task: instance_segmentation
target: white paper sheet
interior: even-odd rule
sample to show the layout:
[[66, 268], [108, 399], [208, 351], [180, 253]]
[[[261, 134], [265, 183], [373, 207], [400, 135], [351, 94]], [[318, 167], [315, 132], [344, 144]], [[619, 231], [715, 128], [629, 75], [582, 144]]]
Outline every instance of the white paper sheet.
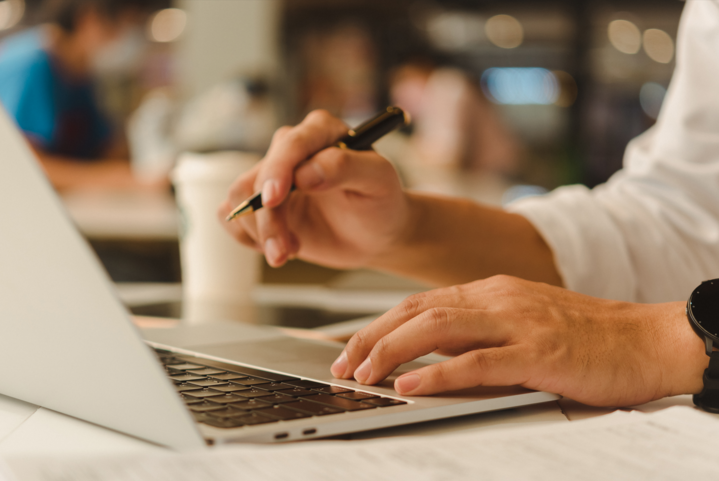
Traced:
[[656, 480], [715, 479], [719, 469], [716, 447], [719, 442], [719, 419], [685, 407], [675, 407], [653, 414], [625, 413], [621, 412], [600, 418], [564, 424], [428, 438], [399, 438], [388, 440], [361, 442], [318, 442], [278, 446], [241, 446], [199, 453], [167, 454], [68, 460], [6, 458], [6, 467], [15, 474], [16, 481], [167, 481], [294, 480], [335, 481], [342, 479], [357, 481], [383, 480], [450, 481], [467, 479], [556, 481], [561, 479], [582, 480]]

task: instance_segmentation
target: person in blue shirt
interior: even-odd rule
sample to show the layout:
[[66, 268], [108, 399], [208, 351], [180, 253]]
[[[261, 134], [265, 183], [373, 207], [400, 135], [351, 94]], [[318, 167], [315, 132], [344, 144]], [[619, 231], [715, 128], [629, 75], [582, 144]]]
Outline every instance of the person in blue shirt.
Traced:
[[112, 126], [97, 102], [93, 74], [98, 66], [117, 59], [117, 52], [124, 52], [128, 59], [126, 45], [139, 45], [135, 38], [152, 2], [147, 0], [49, 0], [42, 8], [47, 18], [47, 23], [10, 36], [0, 43], [0, 102], [27, 137], [55, 187], [61, 190], [89, 186], [131, 187], [136, 184], [127, 161], [107, 159], [114, 139]]

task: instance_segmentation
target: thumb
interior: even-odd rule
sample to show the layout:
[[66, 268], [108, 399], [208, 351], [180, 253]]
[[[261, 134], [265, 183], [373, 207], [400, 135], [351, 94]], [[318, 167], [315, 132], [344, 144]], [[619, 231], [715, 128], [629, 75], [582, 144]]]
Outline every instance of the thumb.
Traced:
[[395, 380], [395, 388], [400, 395], [427, 395], [479, 386], [508, 386], [522, 384], [529, 377], [518, 346], [506, 347], [475, 350], [443, 362], [435, 364], [404, 374]]

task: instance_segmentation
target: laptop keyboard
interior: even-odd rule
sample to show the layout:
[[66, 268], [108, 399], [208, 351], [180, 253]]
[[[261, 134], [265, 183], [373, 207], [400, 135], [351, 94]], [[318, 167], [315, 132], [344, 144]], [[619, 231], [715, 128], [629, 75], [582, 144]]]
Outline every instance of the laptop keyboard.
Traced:
[[352, 412], [406, 404], [406, 402], [359, 391], [242, 366], [181, 355], [164, 350], [154, 349], [178, 392], [197, 421], [218, 428], [231, 428]]

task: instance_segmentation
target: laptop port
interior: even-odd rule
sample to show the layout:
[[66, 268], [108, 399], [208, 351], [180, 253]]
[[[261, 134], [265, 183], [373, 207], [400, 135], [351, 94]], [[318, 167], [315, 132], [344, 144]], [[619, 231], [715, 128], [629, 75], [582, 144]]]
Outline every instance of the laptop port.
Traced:
[[312, 429], [307, 429], [302, 432], [302, 434], [307, 436], [308, 435], [312, 435], [317, 433], [317, 430], [314, 428], [310, 428]]
[[288, 438], [289, 436], [290, 435], [286, 432], [282, 433], [275, 434], [274, 439], [278, 440]]

